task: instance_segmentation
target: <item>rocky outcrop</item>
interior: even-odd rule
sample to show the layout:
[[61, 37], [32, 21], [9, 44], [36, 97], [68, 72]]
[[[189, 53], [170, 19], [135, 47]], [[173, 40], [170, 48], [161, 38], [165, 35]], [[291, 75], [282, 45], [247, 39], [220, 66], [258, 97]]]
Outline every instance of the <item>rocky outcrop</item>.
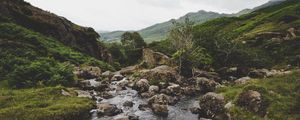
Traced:
[[163, 65], [167, 65], [172, 66], [173, 62], [169, 57], [159, 52], [154, 52], [153, 50], [145, 48], [144, 50], [143, 48], [143, 59], [146, 64], [151, 67]]
[[[101, 59], [107, 61], [111, 61], [111, 56], [103, 45], [102, 46], [98, 40], [100, 36], [95, 32], [93, 28], [83, 27], [77, 25], [62, 17], [46, 11], [40, 9], [32, 6], [28, 3], [21, 0], [0, 0], [0, 16], [5, 16], [9, 21], [30, 29], [36, 32], [38, 32], [46, 36], [55, 38], [66, 45], [98, 59]], [[56, 55], [53, 57], [57, 57], [58, 60], [60, 55]]]

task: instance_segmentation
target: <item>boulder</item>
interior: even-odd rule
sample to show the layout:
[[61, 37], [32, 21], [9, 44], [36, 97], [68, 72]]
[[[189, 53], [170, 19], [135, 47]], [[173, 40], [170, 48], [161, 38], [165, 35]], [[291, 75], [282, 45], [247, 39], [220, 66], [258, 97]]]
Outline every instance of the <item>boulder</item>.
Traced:
[[118, 74], [114, 75], [111, 79], [111, 81], [119, 81], [123, 79], [124, 77], [124, 76], [120, 74]]
[[152, 85], [150, 86], [148, 91], [151, 93], [158, 93], [159, 91], [159, 87], [154, 85]]
[[179, 85], [175, 84], [171, 84], [171, 85], [167, 87], [167, 91], [168, 89], [172, 95], [180, 95], [181, 93], [181, 87]]
[[82, 80], [84, 81], [79, 81], [79, 82], [78, 86], [82, 89], [85, 90], [92, 90], [94, 87], [91, 85], [90, 80]]
[[150, 85], [147, 79], [140, 79], [142, 80], [137, 81], [134, 86], [133, 88], [135, 89], [140, 93], [141, 93], [145, 92], [149, 90]]
[[200, 98], [199, 103], [199, 104], [201, 111], [200, 115], [202, 115], [213, 118], [213, 116], [215, 116], [219, 114], [223, 114], [225, 110], [224, 106], [225, 104], [225, 100], [223, 95], [214, 93], [212, 92], [210, 92], [206, 94]]
[[234, 81], [235, 84], [244, 84], [248, 82], [248, 81], [252, 79], [249, 77], [243, 77], [241, 78], [240, 78]]
[[194, 80], [196, 81], [196, 86], [197, 90], [198, 90], [202, 93], [212, 92], [215, 91], [216, 87], [220, 84], [214, 81], [215, 80], [210, 80], [206, 78], [202, 77], [198, 77]]
[[216, 81], [220, 81], [221, 79], [219, 76], [219, 74], [215, 72], [210, 72], [199, 70], [196, 69], [196, 71], [195, 69], [193, 75], [194, 73], [194, 77], [203, 77]]
[[110, 78], [113, 77], [113, 73], [111, 71], [107, 71], [103, 73], [102, 72], [101, 76], [106, 78]]
[[159, 94], [161, 95], [156, 95], [152, 97], [148, 100], [148, 104], [150, 105], [155, 104], [168, 105], [170, 102], [170, 97], [164, 94]]
[[61, 90], [61, 94], [64, 96], [70, 96], [72, 95], [68, 92], [62, 89]]
[[76, 67], [74, 72], [73, 73], [79, 78], [87, 79], [91, 79], [96, 78], [101, 76], [101, 69], [99, 67], [89, 66], [85, 66], [81, 67]]
[[80, 90], [74, 90], [77, 94], [78, 97], [83, 97], [92, 99], [92, 97], [90, 93], [86, 91]]
[[181, 78], [181, 77], [175, 68], [164, 65], [160, 66], [159, 66], [155, 68], [148, 70], [149, 69], [145, 70], [141, 70], [140, 73], [141, 71], [141, 77], [149, 80], [156, 80], [160, 82], [175, 82]]
[[149, 108], [151, 107], [147, 104], [141, 104], [138, 106], [139, 110], [144, 111]]
[[129, 81], [125, 78], [124, 78], [120, 81], [118, 81], [116, 85], [119, 87], [122, 87], [120, 88], [126, 87], [129, 83]]
[[190, 108], [191, 113], [194, 114], [199, 114], [201, 110], [201, 109], [197, 107], [194, 107]]
[[131, 115], [127, 116], [124, 116], [116, 118], [115, 120], [139, 120], [139, 116]]
[[269, 72], [269, 70], [265, 69], [256, 69], [258, 70], [254, 70], [250, 72], [249, 73], [249, 77], [254, 78], [263, 78], [267, 77], [267, 75]]
[[149, 98], [155, 95], [155, 93], [151, 92], [143, 92], [145, 93], [141, 93], [141, 97], [144, 98]]
[[149, 49], [145, 48], [147, 49], [143, 49], [143, 59], [144, 61], [147, 65], [148, 66], [150, 67], [162, 65], [167, 65], [172, 66], [173, 62], [172, 59], [162, 53], [158, 52], [154, 52], [153, 50]]
[[123, 112], [122, 109], [117, 108], [117, 106], [112, 104], [104, 103], [99, 104], [97, 105], [98, 111], [99, 113], [107, 116], [114, 116], [119, 114]]
[[112, 94], [107, 91], [103, 91], [105, 92], [102, 92], [98, 95], [101, 97], [105, 99], [109, 99], [114, 97]]
[[165, 117], [168, 116], [168, 105], [154, 104], [150, 106], [152, 107], [151, 108], [154, 114]]
[[250, 90], [248, 91], [246, 91], [240, 94], [237, 101], [237, 105], [242, 106], [240, 107], [244, 107], [248, 110], [254, 112], [258, 112], [262, 111], [263, 108], [262, 103], [262, 97], [260, 93], [256, 91]]
[[183, 93], [183, 95], [193, 96], [196, 95], [197, 92], [195, 87], [193, 86], [189, 86], [185, 87], [182, 87], [181, 89]]
[[131, 101], [125, 101], [123, 104], [124, 107], [133, 107], [134, 103]]

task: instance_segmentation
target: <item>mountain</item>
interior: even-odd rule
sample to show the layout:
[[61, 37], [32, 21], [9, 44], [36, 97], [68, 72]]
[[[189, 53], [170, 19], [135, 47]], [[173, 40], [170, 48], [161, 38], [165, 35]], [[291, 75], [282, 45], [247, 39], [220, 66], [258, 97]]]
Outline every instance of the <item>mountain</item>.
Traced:
[[[172, 20], [169, 20], [169, 21], [157, 24], [154, 25], [138, 31], [145, 40], [146, 42], [157, 41], [164, 39], [166, 37], [167, 33], [172, 26]], [[189, 13], [184, 16], [181, 17], [175, 20], [178, 22], [182, 22], [186, 19], [185, 18], [189, 17], [191, 21], [196, 22], [194, 23], [199, 24], [212, 19], [221, 17], [230, 16], [232, 15], [228, 14], [221, 14], [213, 12], [208, 12], [203, 10], [199, 10], [201, 11]], [[120, 36], [126, 31], [116, 31], [112, 32], [100, 33], [102, 39], [106, 41], [116, 41], [120, 40]]]
[[[195, 22], [196, 24], [200, 24], [213, 19], [222, 17], [226, 17], [239, 16], [245, 14], [250, 13], [256, 10], [257, 10], [270, 6], [278, 4], [286, 0], [272, 0], [260, 6], [256, 7], [252, 9], [245, 9], [237, 13], [233, 14], [222, 14], [214, 12], [210, 12], [202, 10], [201, 10], [197, 12], [192, 12], [185, 15], [175, 20], [178, 22], [183, 22], [186, 17], [189, 17], [191, 21]], [[169, 20], [169, 21], [161, 23], [156, 24], [154, 25], [138, 31], [145, 40], [146, 42], [159, 41], [165, 38], [169, 30], [172, 26], [172, 20]], [[127, 31], [115, 31], [111, 32], [99, 32], [100, 36], [101, 34], [101, 39], [105, 41], [109, 41], [111, 42], [118, 41], [120, 40], [120, 36]]]

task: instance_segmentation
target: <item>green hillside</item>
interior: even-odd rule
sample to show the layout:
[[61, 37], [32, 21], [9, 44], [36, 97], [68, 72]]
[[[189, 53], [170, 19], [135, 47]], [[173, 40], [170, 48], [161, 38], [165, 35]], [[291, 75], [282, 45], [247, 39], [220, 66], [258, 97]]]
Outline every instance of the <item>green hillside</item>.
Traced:
[[194, 27], [194, 32], [196, 44], [205, 48], [214, 56], [216, 64], [219, 66], [229, 66], [244, 65], [256, 67], [264, 67], [283, 64], [300, 64], [296, 62], [299, 58], [300, 52], [299, 44], [300, 45], [299, 37], [300, 17], [299, 11], [300, 7], [300, 2], [291, 0], [280, 4], [255, 11], [249, 14], [238, 17], [228, 17], [216, 19]]

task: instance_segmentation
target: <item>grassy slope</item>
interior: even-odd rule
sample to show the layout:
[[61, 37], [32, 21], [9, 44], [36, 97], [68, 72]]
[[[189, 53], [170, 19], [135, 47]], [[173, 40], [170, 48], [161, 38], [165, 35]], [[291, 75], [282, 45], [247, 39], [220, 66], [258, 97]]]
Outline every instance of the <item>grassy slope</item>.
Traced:
[[294, 70], [291, 74], [279, 76], [275, 76], [270, 78], [262, 79], [258, 79], [252, 80], [248, 83], [244, 85], [234, 85], [218, 89], [217, 92], [224, 94], [226, 97], [227, 101], [231, 101], [235, 102], [238, 96], [242, 91], [251, 89], [260, 91], [264, 99], [268, 100], [267, 114], [265, 118], [256, 114], [250, 112], [238, 106], [234, 106], [230, 111], [231, 115], [232, 115], [233, 119], [242, 119], [246, 120], [250, 119], [255, 120], [262, 120], [266, 118], [273, 120], [300, 120], [300, 111], [299, 107], [300, 103], [300, 70]]
[[94, 107], [94, 103], [90, 100], [83, 98], [71, 97], [61, 96], [61, 89], [65, 89], [62, 87], [45, 87], [47, 88], [29, 89], [12, 90], [4, 89], [0, 89], [0, 119], [3, 120], [43, 120], [63, 120], [61, 119], [70, 120], [87, 119], [89, 116], [89, 111]]
[[[239, 43], [246, 41], [245, 46], [253, 50], [255, 54], [259, 55], [258, 60], [263, 58], [270, 62], [272, 65], [276, 64], [287, 63], [291, 61], [295, 56], [300, 54], [300, 49], [296, 46], [300, 46], [299, 37], [293, 40], [280, 42], [272, 41], [271, 38], [265, 38], [261, 41], [255, 39], [260, 34], [266, 32], [278, 32], [287, 35], [287, 29], [292, 28], [290, 27], [299, 28], [300, 26], [300, 16], [299, 12], [300, 6], [300, 2], [296, 0], [290, 0], [281, 4], [265, 8], [240, 17], [231, 17], [219, 18], [205, 23], [200, 25], [195, 26], [195, 38], [200, 41], [197, 42], [200, 46], [204, 44], [215, 44], [209, 42], [216, 41], [221, 41], [226, 40]], [[202, 46], [209, 50], [214, 52], [215, 48], [209, 48], [206, 46]], [[205, 40], [202, 43], [201, 40]]]

